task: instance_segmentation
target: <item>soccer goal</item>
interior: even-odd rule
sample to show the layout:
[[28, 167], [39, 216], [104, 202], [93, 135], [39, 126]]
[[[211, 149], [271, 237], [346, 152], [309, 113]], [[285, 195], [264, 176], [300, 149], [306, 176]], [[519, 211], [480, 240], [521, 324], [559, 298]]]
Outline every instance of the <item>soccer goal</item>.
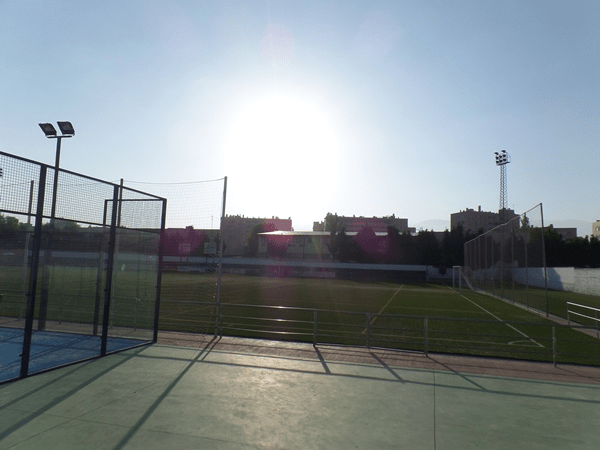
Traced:
[[462, 266], [453, 266], [452, 269], [452, 284], [453, 288], [462, 288]]

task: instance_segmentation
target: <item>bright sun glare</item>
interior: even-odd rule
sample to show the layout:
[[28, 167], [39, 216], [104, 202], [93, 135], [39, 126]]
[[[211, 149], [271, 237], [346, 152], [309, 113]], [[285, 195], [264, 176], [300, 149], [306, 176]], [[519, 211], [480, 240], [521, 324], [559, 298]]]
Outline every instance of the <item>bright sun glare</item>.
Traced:
[[257, 216], [279, 215], [283, 217], [292, 216], [301, 223], [295, 225], [307, 227], [312, 226], [312, 221], [324, 216], [330, 205], [331, 186], [338, 183], [343, 172], [341, 150], [345, 141], [341, 126], [340, 113], [321, 97], [310, 92], [282, 88], [259, 91], [239, 97], [227, 109], [226, 119], [221, 130], [220, 156], [223, 160], [226, 173], [236, 194], [231, 198], [235, 213], [245, 212]]
[[[339, 134], [327, 107], [314, 98], [294, 92], [275, 91], [247, 97], [241, 101], [231, 117], [230, 125], [227, 129], [225, 152], [228, 162], [234, 162], [237, 167], [245, 171], [252, 170], [254, 175], [273, 176], [285, 175], [291, 182], [299, 174], [304, 180], [313, 173], [321, 173], [323, 167], [332, 167], [339, 152]], [[321, 168], [316, 171], [315, 166]]]

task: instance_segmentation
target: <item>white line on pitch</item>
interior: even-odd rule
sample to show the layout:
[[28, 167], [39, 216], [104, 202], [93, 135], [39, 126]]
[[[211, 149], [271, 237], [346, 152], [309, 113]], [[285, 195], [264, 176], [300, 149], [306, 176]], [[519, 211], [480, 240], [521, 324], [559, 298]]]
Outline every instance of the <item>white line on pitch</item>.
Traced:
[[[377, 318], [395, 297], [400, 290], [405, 286], [403, 285], [401, 285], [392, 296], [384, 306], [375, 317], [371, 320], [370, 325], [372, 325]], [[363, 330], [362, 334], [365, 334], [367, 331], [366, 327], [365, 330]]]
[[522, 332], [516, 328], [509, 324], [504, 321], [497, 316], [487, 310], [473, 301], [469, 299], [465, 296], [454, 289], [448, 286], [449, 288], [450, 289], [454, 291], [461, 296], [474, 305], [478, 307], [493, 317], [497, 320], [503, 323], [526, 338], [540, 347], [544, 348], [544, 346], [528, 336], [528, 335]]

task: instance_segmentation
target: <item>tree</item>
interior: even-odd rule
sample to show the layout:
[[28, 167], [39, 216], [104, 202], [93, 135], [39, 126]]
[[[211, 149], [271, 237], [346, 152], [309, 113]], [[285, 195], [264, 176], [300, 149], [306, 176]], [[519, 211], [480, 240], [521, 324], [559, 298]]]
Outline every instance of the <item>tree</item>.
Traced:
[[258, 253], [258, 234], [263, 232], [264, 223], [259, 223], [253, 227], [248, 236], [248, 245], [246, 251], [246, 256], [251, 257], [256, 257]]
[[[577, 267], [581, 268], [590, 267], [600, 267], [600, 241], [594, 237], [578, 237], [565, 241], [552, 225], [543, 230], [546, 259], [546, 267]], [[515, 241], [518, 248], [524, 245], [523, 243], [527, 241], [527, 247], [528, 259], [527, 263], [530, 267], [542, 265], [541, 254], [542, 228], [530, 227], [525, 236], [520, 237]], [[525, 259], [522, 253], [519, 259], [519, 267], [525, 267]]]
[[333, 214], [328, 212], [325, 218], [325, 231], [331, 232], [326, 245], [327, 245], [332, 260], [344, 261], [348, 261], [349, 256], [348, 247], [348, 237], [345, 233], [345, 227], [343, 223], [339, 218], [337, 214]]
[[420, 230], [416, 237], [416, 248], [418, 256], [418, 264], [425, 265], [429, 265], [437, 267], [443, 267], [442, 256], [440, 245], [433, 231], [424, 230]]
[[258, 245], [259, 243], [258, 234], [266, 232], [276, 231], [275, 225], [262, 222], [255, 225], [252, 229], [248, 237], [248, 246], [246, 252], [246, 256], [252, 257], [256, 257], [258, 254]]
[[341, 232], [345, 230], [345, 226], [343, 222], [339, 218], [337, 214], [327, 213], [325, 220], [325, 231], [328, 231], [334, 234]]
[[590, 253], [590, 266], [594, 268], [600, 268], [600, 239], [594, 236], [589, 239]]
[[279, 259], [285, 258], [286, 253], [293, 237], [289, 235], [276, 235], [274, 236], [267, 236], [267, 253], [270, 258]]
[[396, 227], [392, 226], [388, 226], [386, 239], [384, 261], [389, 264], [400, 264], [402, 256], [402, 237], [399, 231]]
[[23, 230], [26, 228], [26, 224], [20, 222], [17, 218], [10, 216], [5, 216], [0, 213], [0, 232], [4, 234], [4, 233], [8, 233]]
[[[561, 267], [566, 265], [566, 255], [564, 242], [562, 236], [558, 234], [552, 226], [550, 226], [544, 229], [544, 239], [546, 259], [546, 265], [549, 267]], [[540, 232], [541, 234], [541, 228], [535, 228], [531, 234], [530, 239], [530, 248], [529, 253], [530, 255], [534, 253], [535, 244], [541, 241]]]
[[378, 263], [383, 255], [379, 246], [378, 239], [372, 228], [368, 227], [363, 227], [356, 235], [354, 239], [354, 245], [350, 248], [353, 254], [352, 257], [356, 262], [365, 263]]
[[343, 230], [337, 233], [332, 233], [329, 237], [328, 247], [333, 259], [342, 262], [357, 261], [359, 251], [358, 250], [355, 239], [349, 236]]
[[464, 245], [467, 239], [461, 224], [459, 224], [450, 231], [445, 230], [441, 248], [444, 267], [460, 266], [464, 265]]

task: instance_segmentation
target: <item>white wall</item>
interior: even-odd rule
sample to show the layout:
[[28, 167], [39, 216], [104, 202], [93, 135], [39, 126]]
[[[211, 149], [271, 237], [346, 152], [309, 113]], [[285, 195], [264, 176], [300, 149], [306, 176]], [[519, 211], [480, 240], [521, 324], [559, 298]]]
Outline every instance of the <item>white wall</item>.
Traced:
[[[547, 268], [548, 288], [556, 290], [579, 293], [590, 295], [600, 295], [600, 269], [581, 269], [570, 267], [562, 267], [558, 268]], [[531, 268], [527, 269], [522, 268], [514, 270], [514, 280], [525, 285], [526, 275], [531, 286], [544, 288], [543, 268]]]
[[600, 295], [600, 269], [575, 269], [575, 288], [574, 292], [590, 295]]

